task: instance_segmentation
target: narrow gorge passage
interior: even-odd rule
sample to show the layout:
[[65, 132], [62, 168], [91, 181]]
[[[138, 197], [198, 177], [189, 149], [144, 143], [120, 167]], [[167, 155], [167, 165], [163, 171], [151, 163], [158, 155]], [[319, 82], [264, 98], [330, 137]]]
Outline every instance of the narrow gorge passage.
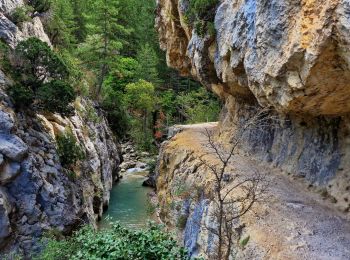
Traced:
[[131, 168], [126, 172], [121, 180], [116, 184], [114, 186], [111, 192], [111, 197], [109, 206], [107, 210], [104, 214], [103, 218], [99, 224], [99, 228], [108, 228], [111, 222], [115, 222], [116, 221], [129, 228], [142, 228], [146, 226], [149, 220], [151, 220], [152, 215], [149, 209], [149, 198], [148, 193], [152, 191], [152, 189], [141, 185], [146, 178], [148, 172], [143, 169], [135, 168]]

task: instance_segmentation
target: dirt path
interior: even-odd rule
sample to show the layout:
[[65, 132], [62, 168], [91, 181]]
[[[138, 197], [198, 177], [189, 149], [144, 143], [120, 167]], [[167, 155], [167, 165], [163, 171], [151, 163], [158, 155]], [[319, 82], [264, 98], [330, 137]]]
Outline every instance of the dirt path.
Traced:
[[[242, 175], [252, 171], [252, 167], [265, 174], [266, 178], [269, 183], [268, 198], [265, 202], [257, 205], [252, 212], [245, 216], [242, 221], [246, 224], [247, 228], [244, 232], [250, 235], [252, 241], [249, 245], [252, 251], [254, 247], [267, 249], [257, 253], [264, 259], [322, 259], [326, 260], [345, 259], [350, 259], [350, 222], [345, 219], [343, 215], [334, 208], [331, 202], [322, 199], [321, 195], [308, 190], [307, 185], [303, 180], [288, 176], [278, 169], [272, 168], [268, 165], [254, 160], [245, 156], [238, 155], [232, 160], [231, 167], [234, 172]], [[170, 145], [174, 145], [179, 149], [191, 150], [199, 155], [205, 148], [201, 144], [206, 143], [205, 137], [201, 133], [206, 128], [215, 129], [216, 124], [201, 124], [187, 127], [171, 141]]]

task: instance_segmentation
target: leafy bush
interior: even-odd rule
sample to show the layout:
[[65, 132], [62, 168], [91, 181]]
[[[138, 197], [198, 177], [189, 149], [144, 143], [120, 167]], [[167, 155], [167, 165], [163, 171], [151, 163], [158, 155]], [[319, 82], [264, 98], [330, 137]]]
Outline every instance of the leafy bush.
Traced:
[[30, 4], [34, 9], [36, 11], [39, 13], [41, 13], [49, 11], [51, 7], [52, 1], [53, 0], [29, 0]]
[[145, 230], [134, 231], [124, 228], [118, 224], [114, 224], [111, 229], [102, 230], [98, 232], [93, 231], [90, 227], [85, 227], [66, 240], [58, 241], [52, 239], [48, 240], [46, 247], [42, 254], [35, 259], [39, 260], [84, 259], [84, 260], [107, 259], [121, 260], [130, 259], [136, 260], [153, 259], [169, 259], [184, 260], [189, 258], [185, 249], [177, 245], [176, 240], [166, 233], [157, 225], [151, 225]]
[[208, 32], [212, 35], [215, 33], [215, 29], [213, 32], [213, 23], [215, 15], [215, 11], [217, 6], [219, 2], [218, 0], [190, 0], [188, 9], [186, 13], [185, 21], [189, 22], [190, 24], [194, 26], [195, 30], [198, 35], [203, 36]]
[[72, 114], [73, 109], [69, 104], [74, 101], [75, 97], [75, 93], [73, 87], [68, 84], [59, 80], [55, 80], [50, 82], [46, 83], [39, 87], [37, 94], [37, 98], [41, 105], [44, 110], [55, 113], [55, 112], [59, 113], [63, 115], [68, 115]]
[[14, 23], [17, 25], [21, 25], [22, 23], [27, 22], [31, 20], [31, 13], [33, 12], [33, 8], [32, 7], [28, 5], [23, 5], [25, 6], [16, 7], [12, 12], [10, 16], [13, 23]]
[[[73, 108], [70, 104], [75, 99], [76, 95], [72, 86], [67, 83], [74, 67], [71, 62], [66, 62], [57, 54], [51, 50], [48, 44], [36, 38], [29, 38], [28, 40], [20, 42], [14, 50], [14, 57], [11, 64], [13, 73], [12, 76], [18, 82], [13, 87], [9, 88], [9, 93], [17, 107], [29, 106], [33, 103], [38, 107], [46, 111], [60, 113], [64, 115], [71, 115]], [[74, 72], [74, 77], [78, 74]]]
[[44, 82], [52, 80], [67, 80], [69, 76], [69, 70], [65, 63], [61, 57], [51, 50], [48, 44], [35, 37], [32, 37], [28, 39], [19, 43], [15, 50], [16, 59], [19, 63], [15, 64], [17, 70], [21, 75], [21, 81], [34, 90], [40, 86]]
[[8, 93], [14, 102], [15, 106], [19, 108], [26, 108], [30, 106], [33, 103], [34, 99], [34, 94], [32, 90], [20, 84], [16, 84], [14, 85], [9, 87], [8, 89]]
[[177, 220], [176, 226], [178, 226], [176, 227], [182, 230], [186, 227], [188, 216], [186, 215], [180, 215]]
[[68, 167], [74, 164], [79, 160], [85, 159], [85, 155], [82, 149], [79, 144], [78, 144], [76, 139], [71, 130], [67, 130], [65, 134], [59, 135], [57, 137], [57, 148], [60, 159], [62, 166], [67, 167]]
[[201, 88], [196, 91], [192, 91], [188, 93], [184, 93], [180, 94], [177, 98], [177, 105], [186, 117], [186, 123], [196, 123], [217, 121], [219, 116], [220, 110], [220, 103], [218, 99], [211, 93], [207, 91], [203, 88]]

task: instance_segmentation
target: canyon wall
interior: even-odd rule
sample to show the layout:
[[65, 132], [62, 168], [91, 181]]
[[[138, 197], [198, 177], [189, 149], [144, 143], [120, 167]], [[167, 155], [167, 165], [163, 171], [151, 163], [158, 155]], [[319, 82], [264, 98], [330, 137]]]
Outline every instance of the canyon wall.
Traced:
[[[57, 233], [69, 234], [80, 225], [84, 223], [96, 224], [98, 219], [102, 216], [103, 209], [108, 206], [110, 193], [114, 181], [118, 176], [118, 167], [120, 160], [119, 147], [108, 125], [103, 113], [93, 102], [83, 98], [79, 98], [74, 102], [75, 115], [68, 118], [64, 118], [56, 114], [37, 114], [33, 111], [27, 110], [17, 111], [6, 93], [6, 89], [11, 83], [11, 79], [0, 71], [0, 253], [16, 250], [23, 253], [27, 256], [38, 249], [40, 237], [47, 233]], [[39, 17], [35, 17], [29, 22], [25, 22], [19, 29], [9, 18], [9, 14], [15, 7], [23, 5], [23, 0], [6, 0], [0, 2], [0, 38], [10, 46], [15, 47], [17, 43], [29, 37], [36, 37], [50, 44]], [[85, 153], [85, 159], [81, 160], [74, 168], [74, 173], [70, 173], [62, 167], [56, 145], [56, 137], [64, 133], [70, 129]]]
[[[160, 47], [166, 51], [168, 65], [178, 70], [181, 74], [193, 77], [198, 80], [207, 88], [222, 98], [224, 105], [217, 132], [221, 139], [228, 144], [240, 128], [241, 122], [252, 117], [256, 109], [268, 109], [268, 115], [278, 120], [261, 131], [257, 129], [250, 129], [245, 135], [240, 144], [241, 153], [275, 169], [282, 170], [281, 174], [302, 180], [310, 188], [328, 196], [331, 200], [334, 213], [341, 212], [343, 217], [348, 218], [350, 210], [349, 162], [350, 150], [349, 136], [350, 72], [350, 2], [345, 0], [324, 0], [320, 1], [308, 0], [250, 0], [246, 1], [234, 0], [218, 1], [213, 22], [215, 33], [209, 32], [199, 35], [188, 21], [187, 11], [189, 7], [189, 0], [158, 0], [157, 18], [156, 23], [160, 38]], [[194, 167], [193, 173], [198, 171], [196, 166], [190, 167], [197, 156], [190, 152], [192, 157], [175, 158], [177, 162], [175, 166], [164, 166], [172, 160], [167, 157], [182, 153], [184, 147], [175, 145], [173, 139], [164, 148], [160, 157], [157, 186], [160, 190], [162, 205], [169, 203], [163, 197], [173, 197], [174, 192], [171, 184], [177, 175], [181, 175], [180, 180], [186, 183], [186, 173]], [[336, 257], [343, 259], [345, 255], [305, 255], [297, 253], [298, 245], [287, 254], [292, 259], [330, 259]], [[254, 259], [280, 259], [287, 256], [263, 252], [279, 248], [273, 244], [260, 247], [262, 253], [256, 255]], [[188, 214], [201, 216], [203, 211], [209, 210], [200, 203], [196, 206], [190, 203], [187, 207]], [[163, 213], [164, 220], [174, 226], [178, 218], [171, 218], [176, 215], [165, 206]], [[191, 238], [191, 244], [203, 248], [201, 238]], [[305, 253], [314, 246], [306, 243]], [[209, 177], [205, 170], [200, 170], [202, 175]], [[290, 223], [296, 224], [297, 220], [289, 219]], [[276, 239], [285, 239], [282, 234]], [[257, 242], [259, 234], [252, 240]], [[271, 229], [281, 228], [277, 225]]]
[[227, 0], [218, 2], [214, 23], [215, 35], [207, 33], [200, 37], [186, 21], [185, 17], [188, 4], [187, 0], [158, 0], [157, 27], [160, 37], [160, 46], [166, 51], [168, 65], [179, 70], [182, 74], [192, 76], [221, 97], [225, 104], [220, 121], [220, 132], [228, 139], [233, 135], [241, 118], [249, 118], [254, 107], [270, 108], [271, 114], [280, 118], [279, 123], [273, 125], [263, 133], [259, 132], [249, 134], [242, 146], [246, 152], [273, 164], [289, 173], [304, 177], [313, 184], [326, 186], [339, 202], [343, 210], [349, 210], [349, 204], [343, 201], [349, 194], [348, 175], [350, 150], [349, 143], [349, 96], [350, 58], [349, 54], [350, 44], [350, 5], [348, 1], [333, 0], [317, 1], [308, 0], [286, 1], [243, 1]]

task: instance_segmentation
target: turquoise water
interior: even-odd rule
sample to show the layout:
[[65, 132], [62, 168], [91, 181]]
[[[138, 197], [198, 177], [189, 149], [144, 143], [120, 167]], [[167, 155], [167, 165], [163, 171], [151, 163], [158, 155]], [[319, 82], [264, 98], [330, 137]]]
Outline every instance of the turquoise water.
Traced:
[[131, 228], [141, 228], [145, 227], [151, 218], [151, 214], [149, 208], [149, 199], [148, 193], [153, 189], [141, 186], [143, 182], [146, 178], [147, 172], [136, 169], [131, 169], [124, 173], [123, 178], [113, 188], [111, 192], [110, 204], [108, 210], [104, 214], [103, 218], [99, 224], [100, 228], [108, 228], [111, 221], [119, 221], [124, 226]]

